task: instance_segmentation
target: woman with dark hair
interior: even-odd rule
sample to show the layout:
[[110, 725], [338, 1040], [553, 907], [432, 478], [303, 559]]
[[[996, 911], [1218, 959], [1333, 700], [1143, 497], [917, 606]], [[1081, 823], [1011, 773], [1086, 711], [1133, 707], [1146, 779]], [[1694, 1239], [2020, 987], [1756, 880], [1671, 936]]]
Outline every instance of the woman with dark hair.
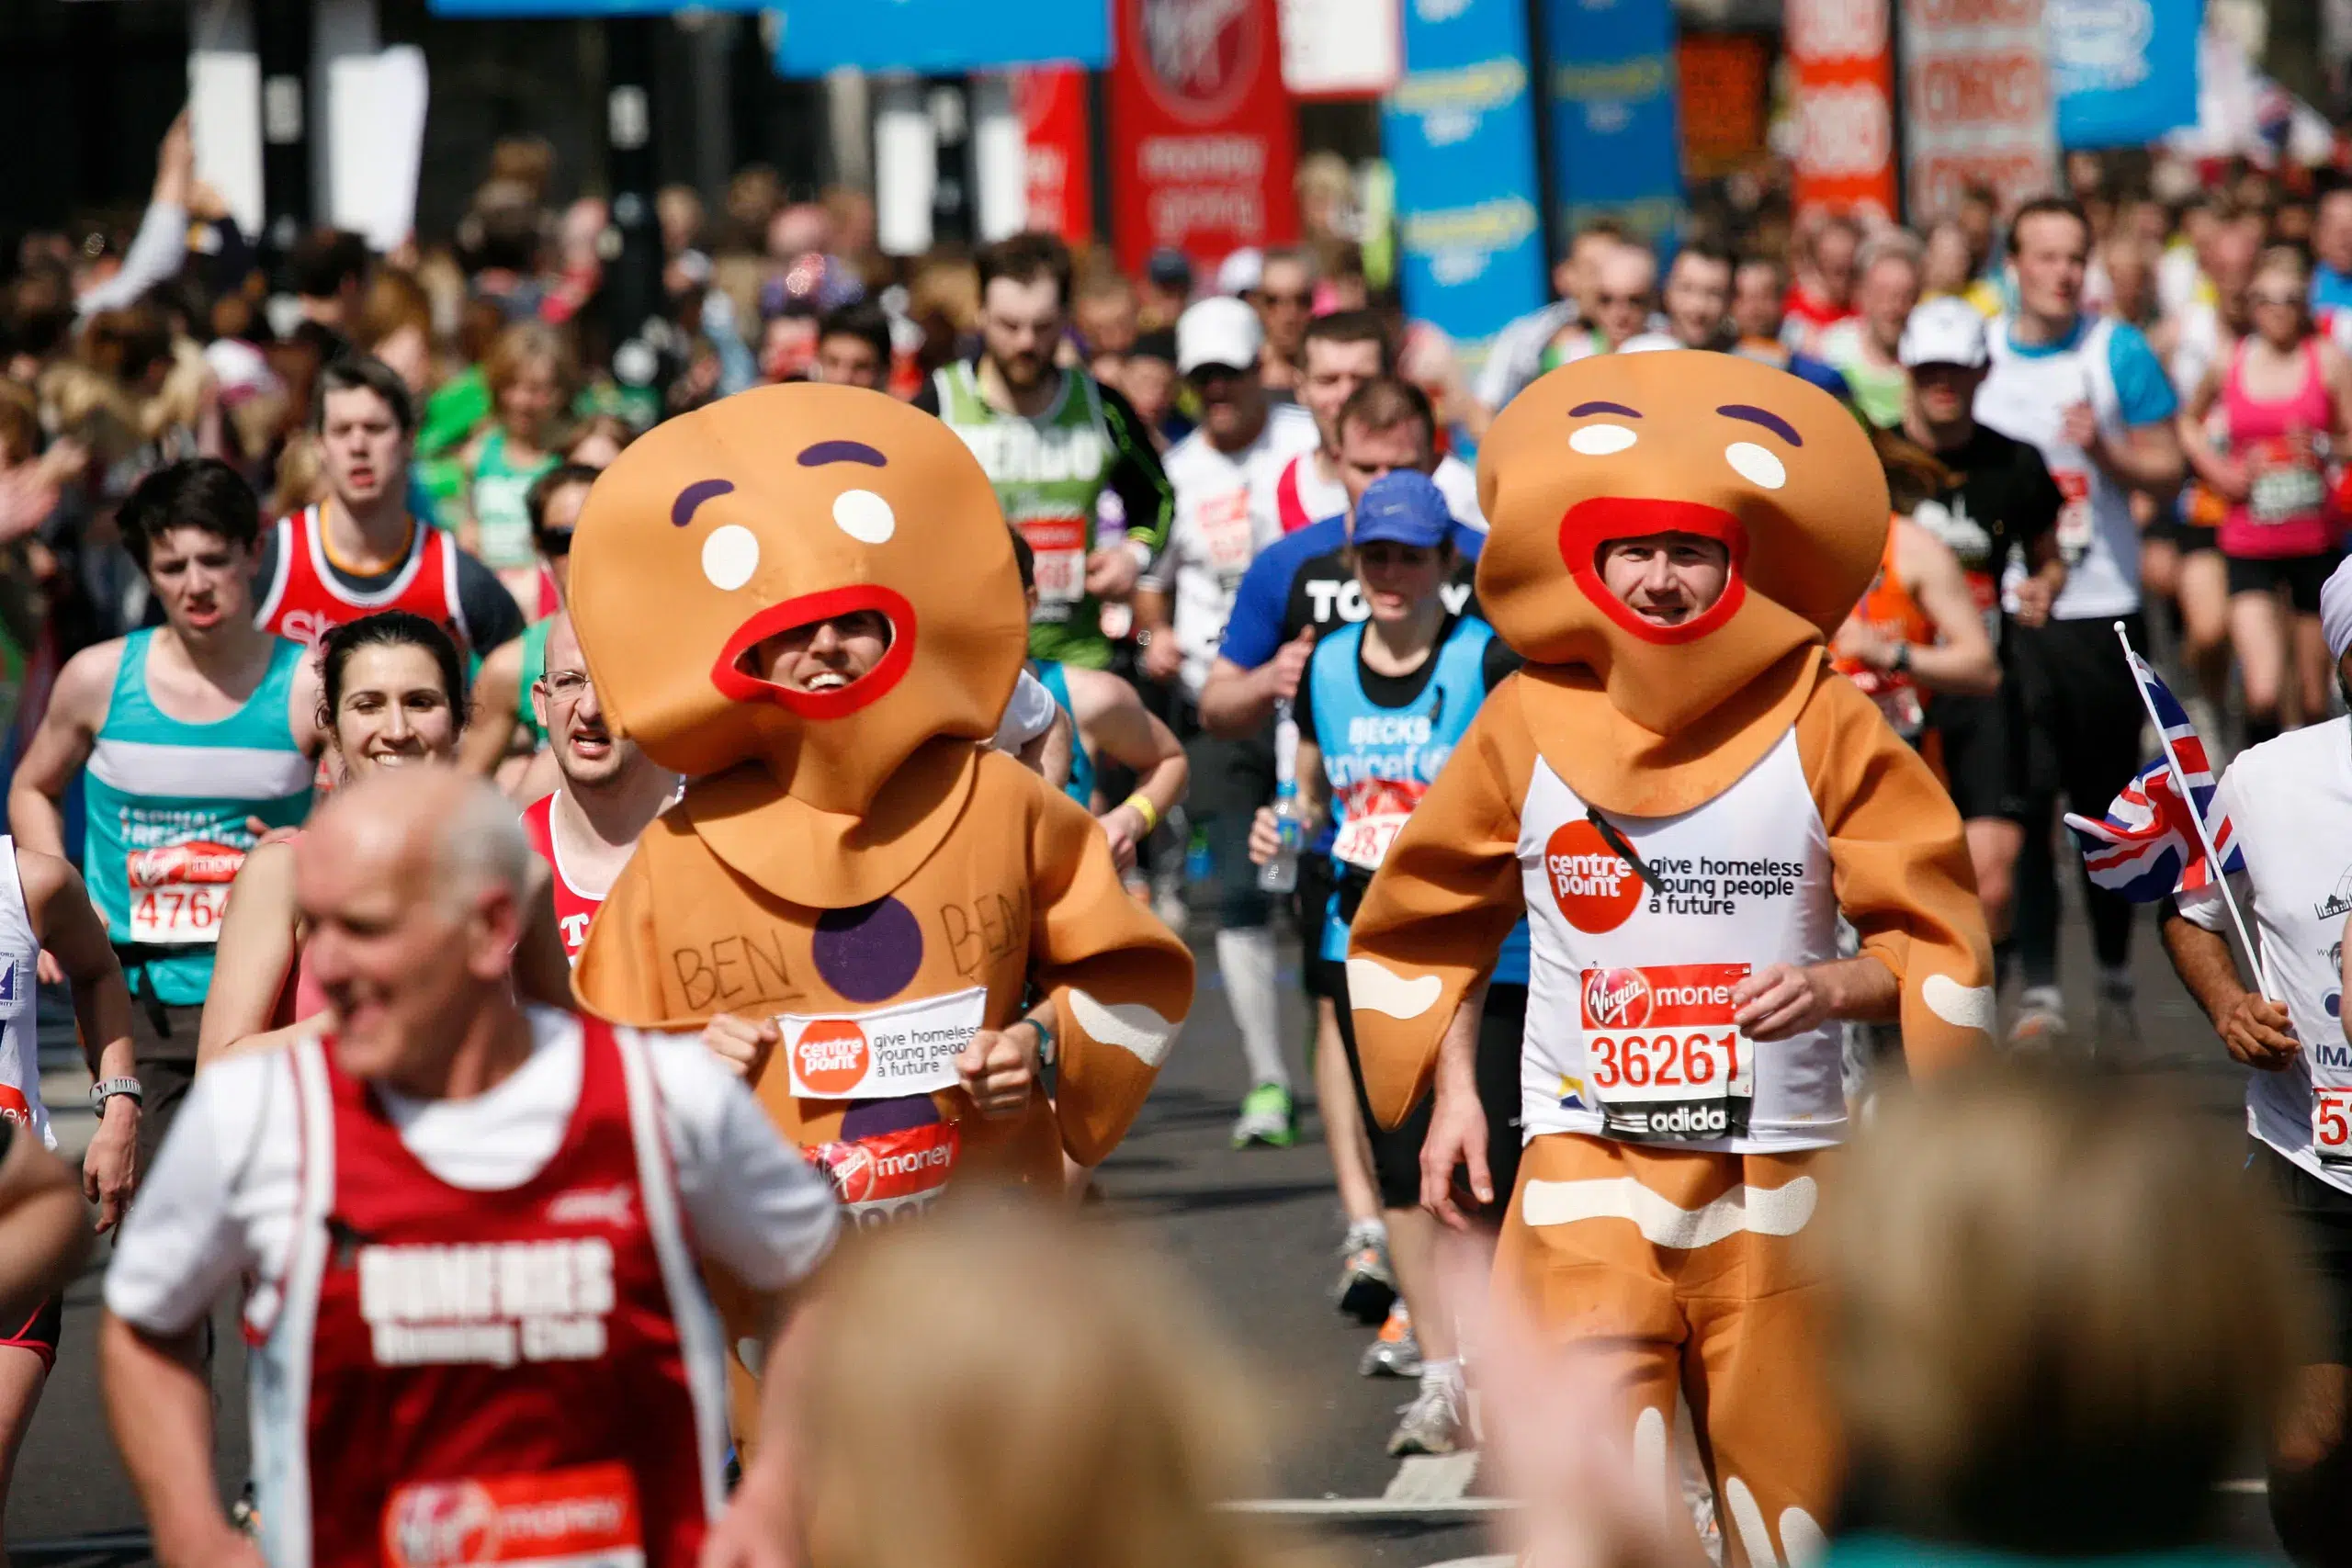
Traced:
[[[344, 784], [385, 769], [448, 764], [455, 756], [467, 716], [462, 655], [446, 630], [419, 615], [394, 610], [334, 627], [320, 646], [322, 692], [319, 718]], [[199, 1040], [198, 1069], [232, 1050], [270, 1049], [314, 1027], [326, 1003], [300, 965], [303, 933], [295, 898], [295, 847], [300, 832], [257, 846], [247, 857], [232, 886], [216, 952], [214, 977]], [[522, 966], [526, 992], [569, 1003], [568, 964], [554, 930], [551, 904], [534, 925]]]

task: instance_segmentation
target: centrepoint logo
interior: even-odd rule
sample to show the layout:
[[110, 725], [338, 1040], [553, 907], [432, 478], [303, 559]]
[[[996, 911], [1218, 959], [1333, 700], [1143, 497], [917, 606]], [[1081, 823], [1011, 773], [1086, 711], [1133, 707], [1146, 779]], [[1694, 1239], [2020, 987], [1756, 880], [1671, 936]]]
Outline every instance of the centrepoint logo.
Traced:
[[1611, 1028], [1636, 1028], [1648, 1021], [1654, 991], [1646, 976], [1638, 969], [1619, 968], [1592, 970], [1586, 978], [1583, 1000], [1586, 1016], [1591, 1027]]
[[1566, 823], [1552, 834], [1546, 844], [1544, 862], [1547, 882], [1562, 916], [1579, 931], [1595, 934], [1613, 931], [1630, 918], [1644, 891], [1639, 878], [1628, 863], [1608, 845], [1591, 821], [1580, 818]]
[[861, 1027], [847, 1020], [824, 1020], [810, 1023], [795, 1044], [796, 1065], [800, 1078], [810, 1092], [819, 1096], [842, 1094], [854, 1089], [865, 1077], [869, 1059], [869, 1046]]

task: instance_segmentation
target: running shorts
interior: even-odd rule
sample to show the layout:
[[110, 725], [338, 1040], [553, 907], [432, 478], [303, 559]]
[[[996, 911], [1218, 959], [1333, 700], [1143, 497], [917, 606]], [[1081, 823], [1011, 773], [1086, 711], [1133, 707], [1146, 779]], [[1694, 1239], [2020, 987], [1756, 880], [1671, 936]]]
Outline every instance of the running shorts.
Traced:
[[2252, 1142], [2247, 1168], [2294, 1227], [2307, 1274], [2324, 1305], [2325, 1332], [2319, 1348], [2334, 1364], [2352, 1366], [2352, 1196], [2314, 1176], [2259, 1141]]
[[2028, 783], [2023, 707], [2012, 678], [1993, 694], [1936, 694], [1928, 711], [1928, 724], [1940, 740], [1940, 756], [1949, 792], [1963, 820], [1996, 818], [2026, 821], [2030, 793]]
[[13, 1334], [0, 1337], [0, 1345], [31, 1351], [40, 1359], [45, 1371], [53, 1371], [62, 1332], [62, 1295], [51, 1295], [36, 1308]]
[[2229, 593], [2273, 593], [2283, 585], [2296, 613], [2313, 615], [2320, 614], [2322, 588], [2342, 558], [2337, 552], [2273, 558], [2228, 557], [2227, 563]]
[[[1475, 1069], [1478, 1096], [1487, 1122], [1487, 1163], [1496, 1200], [1483, 1217], [1498, 1224], [1515, 1185], [1522, 1145], [1521, 1066], [1528, 992], [1524, 985], [1490, 986], [1481, 1020]], [[1385, 1209], [1418, 1208], [1421, 1190], [1420, 1156], [1433, 1109], [1432, 1098], [1425, 1095], [1396, 1130], [1383, 1129], [1374, 1119], [1368, 1104], [1342, 971], [1335, 1003], [1351, 1081], [1372, 1150], [1375, 1177]], [[1454, 1198], [1467, 1213], [1482, 1208], [1469, 1196], [1457, 1168]]]

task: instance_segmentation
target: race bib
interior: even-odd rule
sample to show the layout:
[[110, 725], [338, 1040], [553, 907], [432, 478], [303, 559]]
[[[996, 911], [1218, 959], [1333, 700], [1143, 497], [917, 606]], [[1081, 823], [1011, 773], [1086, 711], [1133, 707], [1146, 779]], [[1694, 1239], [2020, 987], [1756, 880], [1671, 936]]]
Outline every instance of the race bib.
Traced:
[[564, 1568], [642, 1568], [646, 1559], [635, 1480], [626, 1464], [612, 1462], [539, 1472], [422, 1482], [398, 1487], [386, 1504], [382, 1525], [383, 1557], [390, 1568], [464, 1568], [476, 1564], [562, 1564]]
[[2324, 510], [2326, 497], [2324, 477], [2321, 465], [2292, 442], [2275, 440], [2257, 443], [2253, 453], [2247, 511], [2250, 519], [2258, 525], [2274, 525], [2301, 519]]
[[1992, 572], [1970, 570], [1963, 574], [1972, 599], [1989, 637], [1997, 648], [2000, 644], [2003, 621], [2003, 598], [2000, 583]]
[[2061, 554], [2070, 568], [2077, 564], [2090, 549], [2095, 536], [2090, 475], [2086, 470], [2052, 468], [2050, 474], [2062, 494], [2063, 503], [2057, 516], [2054, 537]]
[[1747, 964], [1702, 964], [1657, 966], [1591, 968], [1583, 971], [1579, 988], [1586, 1060], [1585, 1083], [1609, 1136], [1637, 1142], [1698, 1141], [1740, 1136], [1747, 1131], [1754, 1095], [1753, 1046], [1733, 1024], [1732, 988], [1752, 971]]
[[217, 841], [199, 840], [129, 852], [126, 859], [131, 942], [143, 945], [216, 944], [230, 890], [246, 852]]
[[1349, 818], [1340, 829], [1333, 841], [1332, 854], [1341, 862], [1371, 871], [1378, 870], [1395, 840], [1410, 818], [1405, 813], [1382, 813]]
[[978, 987], [857, 1014], [779, 1015], [791, 1091], [796, 1097], [834, 1100], [877, 1100], [922, 1095], [957, 1088], [960, 1082], [954, 1063], [983, 1021], [987, 988]]
[[2314, 1086], [2312, 1092], [2312, 1143], [2314, 1155], [2324, 1162], [2352, 1163], [2352, 1088]]
[[836, 1196], [852, 1223], [865, 1229], [912, 1218], [928, 1209], [948, 1187], [960, 1154], [960, 1134], [956, 1122], [943, 1121], [853, 1140], [826, 1143], [803, 1149], [805, 1158], [830, 1179]]
[[1194, 517], [1208, 568], [1227, 584], [1237, 582], [1246, 571], [1254, 553], [1254, 533], [1251, 524], [1249, 491], [1245, 488], [1207, 498], [1195, 509]]
[[1085, 595], [1087, 523], [1080, 517], [1044, 517], [1023, 519], [1016, 526], [1035, 556], [1034, 578], [1040, 604], [1068, 606], [1080, 602]]

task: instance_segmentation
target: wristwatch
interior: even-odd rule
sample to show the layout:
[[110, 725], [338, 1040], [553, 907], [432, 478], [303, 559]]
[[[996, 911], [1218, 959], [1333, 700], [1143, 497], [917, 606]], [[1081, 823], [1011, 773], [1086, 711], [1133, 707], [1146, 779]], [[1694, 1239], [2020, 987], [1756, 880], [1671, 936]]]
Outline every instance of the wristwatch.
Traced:
[[94, 1083], [90, 1096], [91, 1108], [95, 1113], [103, 1116], [107, 1100], [116, 1096], [126, 1096], [135, 1103], [143, 1105], [143, 1096], [140, 1080], [134, 1077], [114, 1077]]
[[1912, 645], [1906, 641], [1898, 646], [1891, 660], [1891, 671], [1897, 674], [1906, 674], [1911, 671], [1912, 658]]

